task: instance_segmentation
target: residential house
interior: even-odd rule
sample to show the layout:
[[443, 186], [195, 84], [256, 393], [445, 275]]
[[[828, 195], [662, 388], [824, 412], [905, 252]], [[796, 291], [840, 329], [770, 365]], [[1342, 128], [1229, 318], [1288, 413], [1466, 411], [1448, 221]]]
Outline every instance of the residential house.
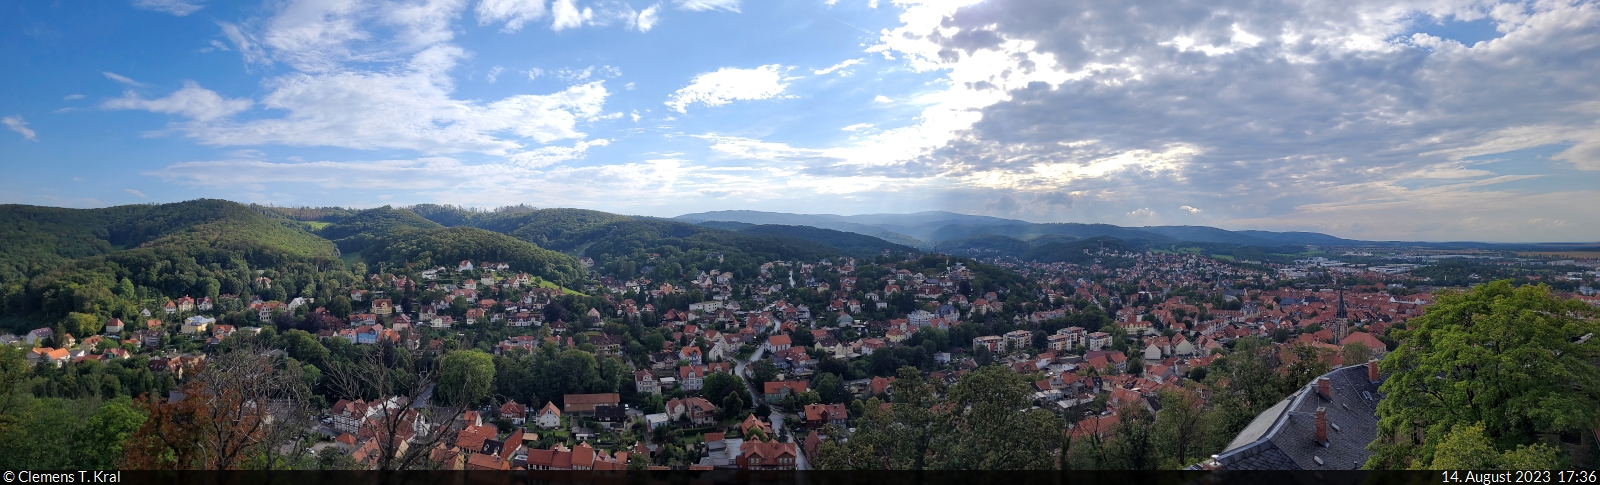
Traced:
[[688, 421], [694, 426], [704, 426], [712, 424], [716, 421], [717, 408], [704, 398], [698, 397], [691, 397], [682, 399], [671, 399], [666, 406], [666, 412], [673, 421]]
[[563, 398], [564, 404], [562, 412], [565, 414], [594, 415], [596, 406], [618, 406], [620, 402], [620, 395], [616, 393], [602, 393], [598, 394], [566, 394]]
[[992, 353], [999, 353], [1005, 351], [1005, 342], [1002, 336], [981, 336], [973, 339], [973, 347], [974, 351], [981, 349], [987, 350]]
[[509, 400], [499, 407], [499, 417], [510, 419], [514, 426], [520, 426], [526, 421], [527, 409], [525, 405], [518, 403], [514, 400]]
[[1003, 337], [1005, 341], [1005, 347], [1007, 351], [1015, 352], [1029, 347], [1032, 339], [1032, 332], [1025, 330], [1014, 330], [1004, 334]]
[[25, 342], [31, 345], [36, 345], [43, 340], [47, 339], [54, 336], [53, 330], [47, 327], [43, 327], [30, 331], [24, 338]]
[[211, 324], [217, 321], [213, 318], [197, 315], [185, 319], [180, 329], [180, 333], [188, 335], [196, 335], [205, 333]]
[[547, 404], [539, 410], [535, 417], [535, 422], [538, 427], [544, 429], [555, 429], [561, 427], [561, 416], [562, 412], [551, 402], [547, 402]]
[[392, 301], [389, 299], [374, 299], [372, 303], [372, 313], [378, 315], [391, 315], [394, 311]]
[[784, 334], [775, 335], [769, 336], [763, 347], [767, 352], [776, 352], [790, 348], [792, 341], [788, 335]]
[[804, 407], [803, 413], [806, 426], [810, 429], [817, 429], [829, 424], [845, 426], [848, 418], [848, 411], [844, 404], [809, 404]]
[[764, 383], [764, 392], [765, 398], [768, 403], [779, 403], [786, 395], [802, 393], [808, 390], [808, 383], [804, 381], [775, 381]]
[[702, 365], [704, 362], [704, 358], [700, 348], [695, 346], [691, 346], [680, 349], [678, 359], [687, 360], [693, 365]]
[[796, 443], [765, 442], [757, 440], [747, 440], [741, 444], [740, 454], [737, 460], [738, 467], [742, 470], [794, 470], [797, 456]]
[[1110, 346], [1112, 337], [1109, 333], [1101, 332], [1088, 333], [1086, 347], [1091, 351], [1098, 351]]
[[646, 369], [642, 369], [634, 372], [636, 391], [642, 394], [661, 394], [661, 389], [660, 382], [653, 373]]

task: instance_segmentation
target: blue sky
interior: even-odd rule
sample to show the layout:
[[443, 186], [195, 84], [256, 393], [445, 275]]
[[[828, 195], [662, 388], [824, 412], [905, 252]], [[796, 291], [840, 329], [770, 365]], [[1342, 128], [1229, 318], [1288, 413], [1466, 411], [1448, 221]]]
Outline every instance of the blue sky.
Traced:
[[12, 2], [0, 7], [0, 122], [0, 202], [83, 207], [215, 197], [281, 205], [368, 206], [432, 202], [488, 207], [520, 203], [663, 216], [725, 208], [844, 214], [941, 210], [1050, 222], [1207, 225], [1237, 229], [1309, 230], [1356, 238], [1421, 240], [1600, 241], [1600, 87], [1600, 8], [1593, 2], [1157, 2], [1041, 0], [603, 0], [276, 0], [263, 3], [135, 0], [86, 3]]

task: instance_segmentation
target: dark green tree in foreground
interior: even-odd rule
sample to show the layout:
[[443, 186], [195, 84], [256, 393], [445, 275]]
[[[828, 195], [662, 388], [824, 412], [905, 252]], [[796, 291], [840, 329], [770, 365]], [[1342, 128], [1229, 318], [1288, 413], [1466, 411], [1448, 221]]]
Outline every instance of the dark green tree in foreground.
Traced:
[[487, 395], [495, 373], [493, 359], [489, 354], [475, 350], [450, 352], [442, 359], [437, 396], [443, 401], [450, 404], [468, 404], [477, 402]]
[[1368, 447], [1374, 452], [1366, 467], [1373, 469], [1424, 468], [1457, 464], [1498, 468], [1538, 463], [1552, 468], [1558, 463], [1541, 463], [1553, 459], [1562, 459], [1546, 441], [1556, 434], [1593, 430], [1600, 421], [1600, 374], [1600, 342], [1591, 337], [1600, 326], [1593, 318], [1600, 313], [1580, 301], [1555, 298], [1546, 285], [1513, 287], [1509, 281], [1495, 281], [1464, 292], [1442, 293], [1423, 315], [1408, 321], [1399, 346], [1379, 364], [1390, 376], [1380, 389], [1386, 395], [1379, 405], [1379, 438]]
[[823, 432], [830, 437], [819, 445], [815, 462], [820, 469], [958, 469], [981, 470], [1052, 469], [1062, 440], [1065, 425], [1048, 410], [1028, 409], [1028, 383], [1024, 377], [1003, 366], [992, 364], [967, 374], [941, 398], [936, 396], [932, 385], [926, 382], [915, 368], [901, 368], [893, 385], [893, 402], [885, 409], [876, 397], [865, 403], [866, 413], [856, 424], [856, 432], [843, 441], [837, 430]]

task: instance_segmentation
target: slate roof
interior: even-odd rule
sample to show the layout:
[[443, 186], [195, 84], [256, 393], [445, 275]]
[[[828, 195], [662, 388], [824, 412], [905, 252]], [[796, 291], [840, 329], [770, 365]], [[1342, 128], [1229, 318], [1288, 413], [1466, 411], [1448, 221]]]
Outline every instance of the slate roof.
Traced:
[[[1377, 435], [1376, 405], [1382, 396], [1377, 391], [1383, 380], [1370, 381], [1366, 364], [1340, 368], [1323, 375], [1330, 380], [1331, 399], [1319, 394], [1317, 379], [1254, 419], [1227, 448], [1213, 460], [1190, 468], [1256, 470], [1334, 470], [1357, 469], [1367, 461], [1369, 453], [1366, 447]], [[1316, 440], [1315, 415], [1317, 408], [1325, 409], [1328, 423], [1328, 443], [1324, 445]]]

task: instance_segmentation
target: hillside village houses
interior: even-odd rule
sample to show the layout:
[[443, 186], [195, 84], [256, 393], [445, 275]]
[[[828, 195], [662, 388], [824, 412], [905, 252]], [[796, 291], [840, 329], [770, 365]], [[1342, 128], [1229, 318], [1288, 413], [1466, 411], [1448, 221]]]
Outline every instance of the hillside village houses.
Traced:
[[[461, 469], [624, 470], [635, 456], [652, 462], [662, 448], [642, 434], [661, 427], [699, 432], [686, 460], [698, 467], [786, 470], [800, 468], [805, 452], [795, 434], [833, 424], [846, 428], [855, 418], [847, 403], [892, 393], [892, 374], [882, 373], [844, 383], [845, 402], [816, 402], [820, 372], [919, 354], [924, 375], [951, 384], [982, 364], [997, 363], [1031, 378], [1034, 405], [1069, 416], [1075, 435], [1106, 432], [1117, 424], [1112, 410], [1083, 414], [1094, 402], [1152, 404], [1157, 391], [1191, 385], [1232, 341], [1245, 337], [1267, 337], [1282, 355], [1295, 345], [1311, 346], [1334, 368], [1367, 364], [1343, 361], [1342, 349], [1358, 342], [1380, 358], [1390, 344], [1383, 330], [1419, 314], [1432, 299], [1428, 294], [1392, 295], [1383, 287], [1346, 288], [1342, 293], [1271, 285], [1286, 275], [1192, 255], [1107, 252], [1092, 264], [995, 262], [1027, 285], [980, 287], [986, 277], [958, 262], [913, 271], [896, 264], [853, 260], [765, 262], [747, 278], [716, 270], [687, 274], [680, 283], [597, 275], [585, 290], [606, 305], [577, 311], [559, 307], [564, 291], [496, 261], [469, 261], [418, 270], [412, 275], [379, 274], [334, 294], [350, 296], [350, 314], [340, 316], [310, 297], [267, 302], [251, 295], [186, 296], [154, 304], [150, 318], [111, 321], [93, 346], [46, 327], [0, 340], [29, 347], [29, 362], [62, 365], [77, 358], [115, 359], [149, 353], [152, 370], [177, 378], [204, 362], [202, 349], [285, 318], [319, 325], [312, 334], [325, 343], [337, 338], [355, 346], [396, 345], [424, 352], [440, 352], [447, 336], [488, 325], [504, 333], [479, 347], [496, 354], [534, 353], [545, 346], [627, 357], [618, 391], [506, 399], [455, 423], [430, 423], [420, 416], [404, 415], [413, 431], [448, 425], [454, 437], [430, 452], [442, 463]], [[373, 455], [372, 433], [364, 431], [378, 411], [408, 404], [386, 396], [373, 402], [340, 400], [326, 409], [329, 432], [363, 464]], [[737, 395], [746, 409], [725, 411], [723, 400], [704, 397], [708, 376], [740, 372], [750, 387]], [[626, 322], [659, 323], [660, 348], [628, 349], [647, 339], [628, 334]], [[755, 360], [770, 362], [779, 374], [766, 383], [751, 380]], [[782, 422], [748, 412], [758, 404], [770, 407]], [[933, 349], [929, 335], [963, 338]], [[228, 308], [250, 319], [224, 321]], [[1088, 312], [1105, 314], [1104, 322], [1079, 318]], [[627, 435], [642, 438], [636, 441], [604, 441]]]

